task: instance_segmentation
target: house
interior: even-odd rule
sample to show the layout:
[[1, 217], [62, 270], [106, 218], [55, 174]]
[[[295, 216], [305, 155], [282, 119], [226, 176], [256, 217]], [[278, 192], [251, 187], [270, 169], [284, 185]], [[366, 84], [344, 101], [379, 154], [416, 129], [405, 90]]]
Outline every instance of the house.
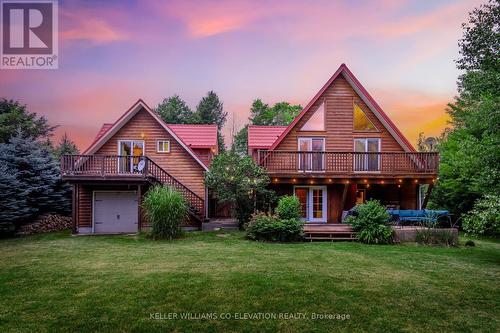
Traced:
[[280, 195], [296, 195], [301, 202], [303, 218], [312, 224], [321, 223], [332, 224], [340, 223], [348, 210], [356, 204], [364, 202], [369, 199], [377, 199], [389, 208], [406, 209], [416, 209], [426, 205], [428, 196], [437, 177], [438, 165], [438, 153], [418, 153], [356, 78], [346, 65], [342, 64], [338, 69], [289, 126], [248, 126], [248, 152], [260, 166], [266, 168], [271, 178], [271, 187]]
[[166, 184], [172, 186], [182, 193], [190, 207], [190, 216], [184, 227], [188, 229], [199, 229], [207, 214], [208, 204], [208, 192], [204, 185], [204, 174], [218, 150], [216, 125], [179, 125], [167, 124], [140, 99], [115, 122], [111, 124], [104, 124], [88, 149], [81, 155], [73, 155], [63, 156], [61, 163], [62, 178], [73, 185], [73, 232], [82, 234], [101, 233], [132, 233], [147, 227], [141, 213], [140, 204], [145, 192], [154, 184]]

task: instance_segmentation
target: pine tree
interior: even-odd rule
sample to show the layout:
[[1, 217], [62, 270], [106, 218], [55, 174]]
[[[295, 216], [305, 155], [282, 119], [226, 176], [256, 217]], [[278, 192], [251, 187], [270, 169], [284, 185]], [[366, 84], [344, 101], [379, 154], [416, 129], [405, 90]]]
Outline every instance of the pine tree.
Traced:
[[193, 122], [193, 112], [188, 106], [185, 101], [181, 99], [178, 95], [176, 95], [166, 98], [159, 104], [155, 110], [158, 114], [166, 123], [173, 124], [188, 124]]
[[59, 160], [61, 156], [66, 155], [75, 155], [79, 154], [79, 150], [74, 142], [70, 139], [68, 137], [66, 133], [65, 132], [59, 143], [54, 149], [54, 154], [56, 159]]
[[206, 96], [202, 98], [198, 105], [194, 118], [195, 122], [201, 124], [216, 124], [218, 128], [218, 137], [219, 151], [224, 151], [225, 147], [224, 140], [221, 131], [226, 121], [227, 115], [223, 108], [223, 104], [215, 92], [209, 91]]
[[[60, 180], [60, 171], [58, 163], [47, 146], [18, 130], [14, 136], [10, 138], [9, 143], [0, 145], [0, 163], [2, 170], [2, 183], [1, 187], [11, 187], [9, 197], [2, 196], [2, 216], [13, 223], [19, 223], [45, 212], [68, 212], [70, 208], [70, 202], [68, 194], [69, 186]], [[7, 176], [9, 172], [13, 177]]]

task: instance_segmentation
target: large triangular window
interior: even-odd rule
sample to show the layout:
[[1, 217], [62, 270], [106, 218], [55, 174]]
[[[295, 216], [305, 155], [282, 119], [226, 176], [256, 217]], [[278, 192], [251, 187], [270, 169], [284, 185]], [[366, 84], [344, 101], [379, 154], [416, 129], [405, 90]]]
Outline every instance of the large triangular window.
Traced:
[[301, 130], [304, 131], [324, 131], [325, 129], [325, 103], [323, 102], [309, 119], [302, 127]]
[[370, 120], [362, 109], [355, 102], [354, 105], [354, 130], [357, 131], [377, 131], [377, 129], [373, 123]]

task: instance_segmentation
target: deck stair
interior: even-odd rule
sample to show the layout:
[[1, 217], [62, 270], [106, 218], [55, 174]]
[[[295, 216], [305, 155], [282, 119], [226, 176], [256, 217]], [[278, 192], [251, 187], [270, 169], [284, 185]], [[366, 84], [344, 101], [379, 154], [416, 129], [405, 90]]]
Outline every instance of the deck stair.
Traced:
[[306, 240], [313, 241], [319, 240], [342, 241], [353, 241], [357, 240], [356, 235], [351, 226], [347, 224], [342, 224], [324, 223], [320, 224], [306, 223], [304, 226], [304, 236]]

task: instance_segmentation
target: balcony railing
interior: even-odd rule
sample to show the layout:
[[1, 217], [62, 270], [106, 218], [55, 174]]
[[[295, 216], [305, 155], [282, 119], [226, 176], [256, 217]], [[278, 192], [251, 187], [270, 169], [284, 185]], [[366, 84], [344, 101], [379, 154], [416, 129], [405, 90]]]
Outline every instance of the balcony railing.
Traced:
[[277, 151], [259, 150], [255, 161], [261, 166], [265, 168], [271, 173], [322, 173], [344, 175], [369, 174], [376, 174], [399, 175], [406, 174], [410, 175], [419, 174], [437, 174], [438, 169], [439, 157], [438, 153], [434, 152], [425, 153], [387, 152], [310, 152], [288, 151]]

